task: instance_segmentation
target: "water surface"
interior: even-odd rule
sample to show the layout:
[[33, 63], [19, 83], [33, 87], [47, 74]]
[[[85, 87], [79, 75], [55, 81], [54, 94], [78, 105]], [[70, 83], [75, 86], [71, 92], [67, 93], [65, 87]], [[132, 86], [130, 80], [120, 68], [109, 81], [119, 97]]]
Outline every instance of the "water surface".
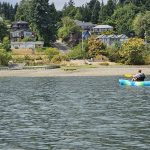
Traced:
[[119, 77], [69, 77], [21, 78], [16, 77], [14, 78], [0, 78], [0, 150], [146, 150], [150, 149], [150, 87], [120, 87], [118, 84]]

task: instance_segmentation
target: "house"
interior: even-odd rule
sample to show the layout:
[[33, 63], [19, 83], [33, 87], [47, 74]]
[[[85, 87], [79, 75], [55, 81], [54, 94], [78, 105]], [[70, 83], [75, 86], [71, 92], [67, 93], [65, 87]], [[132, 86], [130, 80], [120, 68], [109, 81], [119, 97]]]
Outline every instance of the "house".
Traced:
[[82, 30], [86, 30], [91, 31], [94, 29], [92, 28], [96, 26], [96, 24], [92, 24], [91, 22], [87, 22], [76, 20], [75, 21], [75, 22], [77, 26], [81, 27]]
[[124, 34], [120, 34], [122, 35], [118, 35], [118, 39], [119, 38], [121, 43], [122, 43], [128, 40], [128, 37]]
[[69, 45], [72, 47], [78, 44], [78, 42], [79, 44], [81, 40], [85, 40], [89, 38], [91, 35], [92, 34], [88, 31], [82, 31], [82, 34], [81, 32], [75, 33], [70, 33], [70, 34], [67, 40], [68, 40]]
[[[29, 26], [28, 22], [23, 21], [19, 21], [17, 22], [13, 22], [11, 26], [10, 38], [11, 44], [11, 49], [34, 49], [39, 47], [43, 47], [44, 43], [43, 41], [35, 41], [36, 36], [34, 32], [32, 32], [32, 31], [29, 27]], [[22, 39], [24, 39], [27, 38], [27, 41]]]
[[31, 29], [29, 27], [28, 23], [24, 21], [19, 21], [17, 22], [13, 22], [11, 26], [10, 38], [11, 42], [16, 42], [21, 40], [22, 39], [26, 38], [30, 38], [32, 42], [33, 41], [35, 40], [35, 33], [31, 31]]
[[88, 31], [83, 31], [82, 34], [82, 38], [84, 39], [88, 39], [91, 35], [92, 34]]
[[101, 41], [107, 45], [108, 46], [112, 46], [116, 43], [122, 43], [128, 40], [128, 37], [126, 35], [122, 34], [120, 35], [101, 35], [96, 38], [97, 39]]
[[100, 34], [105, 31], [113, 31], [113, 27], [108, 25], [98, 25], [94, 27], [93, 28], [93, 32], [97, 34]]

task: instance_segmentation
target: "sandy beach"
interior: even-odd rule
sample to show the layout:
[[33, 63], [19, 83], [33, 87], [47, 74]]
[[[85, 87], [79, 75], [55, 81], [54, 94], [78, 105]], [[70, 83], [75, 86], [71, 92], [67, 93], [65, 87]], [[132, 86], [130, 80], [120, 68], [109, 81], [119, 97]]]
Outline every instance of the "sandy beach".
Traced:
[[94, 68], [80, 68], [73, 71], [66, 71], [61, 68], [57, 69], [42, 69], [18, 70], [0, 70], [0, 77], [52, 77], [59, 76], [57, 77], [66, 76], [122, 76], [125, 74], [133, 74], [137, 73], [138, 68], [139, 69], [143, 69], [142, 70], [146, 75], [150, 75], [150, 66], [121, 66], [117, 65], [119, 66], [101, 66]]

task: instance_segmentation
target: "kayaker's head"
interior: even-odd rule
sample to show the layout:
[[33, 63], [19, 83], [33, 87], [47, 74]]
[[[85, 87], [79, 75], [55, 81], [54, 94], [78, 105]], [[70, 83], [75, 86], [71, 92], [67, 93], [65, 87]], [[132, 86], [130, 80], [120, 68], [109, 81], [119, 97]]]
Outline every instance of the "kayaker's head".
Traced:
[[137, 71], [140, 73], [143, 71], [140, 69]]

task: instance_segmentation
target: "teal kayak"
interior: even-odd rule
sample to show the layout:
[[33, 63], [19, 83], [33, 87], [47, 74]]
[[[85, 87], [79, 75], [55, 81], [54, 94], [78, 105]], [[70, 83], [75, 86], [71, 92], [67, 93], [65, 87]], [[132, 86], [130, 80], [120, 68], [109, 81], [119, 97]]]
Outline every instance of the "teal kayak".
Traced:
[[150, 81], [134, 81], [122, 79], [119, 79], [119, 83], [120, 85], [133, 86], [150, 86]]

